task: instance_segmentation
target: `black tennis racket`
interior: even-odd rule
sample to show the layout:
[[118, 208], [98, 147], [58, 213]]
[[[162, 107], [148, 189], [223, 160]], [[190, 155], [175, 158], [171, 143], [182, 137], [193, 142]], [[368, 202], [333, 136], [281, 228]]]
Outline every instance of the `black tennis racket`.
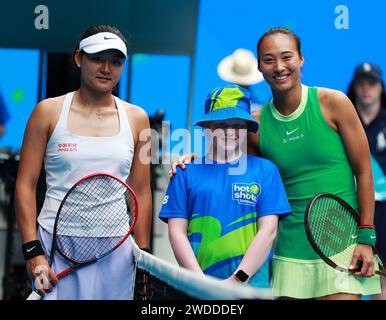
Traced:
[[[349, 268], [357, 242], [360, 221], [359, 216], [353, 208], [347, 203], [333, 194], [323, 193], [315, 196], [309, 203], [306, 210], [305, 221], [306, 234], [311, 245], [320, 257], [329, 265], [335, 269], [344, 272], [356, 272], [360, 270], [360, 265], [353, 270]], [[386, 277], [386, 274], [379, 256], [375, 256], [379, 264], [379, 270], [375, 273]]]
[[[111, 175], [103, 173], [96, 173], [85, 177], [75, 183], [67, 193], [61, 203], [55, 221], [51, 251], [49, 260], [51, 265], [56, 252], [72, 263], [71, 267], [55, 275], [60, 279], [77, 269], [103, 258], [119, 247], [129, 236], [132, 232], [137, 219], [138, 211], [138, 205], [135, 193], [126, 183]], [[41, 296], [35, 289], [26, 300], [41, 300]]]

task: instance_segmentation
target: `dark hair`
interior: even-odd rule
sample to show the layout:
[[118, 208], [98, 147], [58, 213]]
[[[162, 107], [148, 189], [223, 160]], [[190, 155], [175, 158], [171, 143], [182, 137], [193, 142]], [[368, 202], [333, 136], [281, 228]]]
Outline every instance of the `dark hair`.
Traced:
[[287, 35], [292, 36], [296, 43], [297, 49], [298, 52], [300, 56], [302, 56], [301, 47], [301, 42], [299, 36], [297, 35], [287, 27], [273, 27], [267, 31], [262, 35], [258, 41], [257, 46], [257, 53], [258, 59], [259, 61], [259, 56], [261, 44], [264, 39], [269, 36], [276, 34], [283, 34]]
[[[355, 90], [356, 79], [354, 78], [353, 78], [350, 83], [346, 94], [349, 99], [350, 99], [356, 110], [360, 119], [361, 119], [362, 123], [364, 123], [363, 122], [360, 115], [357, 104], [356, 105], [357, 96]], [[381, 86], [382, 84], [383, 91], [381, 95], [381, 107], [386, 108], [386, 97], [384, 81], [381, 81]]]

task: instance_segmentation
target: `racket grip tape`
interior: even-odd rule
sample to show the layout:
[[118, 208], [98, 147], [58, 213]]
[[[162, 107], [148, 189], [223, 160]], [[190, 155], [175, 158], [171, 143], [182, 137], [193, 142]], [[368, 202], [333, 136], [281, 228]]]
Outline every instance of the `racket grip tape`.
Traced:
[[38, 292], [34, 291], [32, 291], [32, 292], [28, 297], [26, 300], [41, 300], [42, 298], [42, 297]]
[[358, 260], [356, 266], [352, 269], [350, 269], [350, 272], [354, 273], [359, 272], [361, 271], [363, 264], [364, 263], [360, 260]]

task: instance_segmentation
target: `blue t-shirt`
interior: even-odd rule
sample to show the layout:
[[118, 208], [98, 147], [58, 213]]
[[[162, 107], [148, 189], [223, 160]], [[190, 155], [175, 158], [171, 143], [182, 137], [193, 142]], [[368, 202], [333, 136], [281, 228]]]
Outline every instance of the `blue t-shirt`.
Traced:
[[[237, 268], [257, 232], [257, 219], [264, 216], [274, 214], [283, 217], [291, 212], [280, 175], [276, 166], [268, 160], [244, 154], [238, 161], [224, 164], [213, 162], [213, 164], [206, 164], [206, 158], [202, 159], [199, 165], [196, 161], [186, 166], [186, 170], [177, 169], [177, 175], [170, 181], [159, 216], [166, 223], [168, 218], [183, 218], [189, 220], [188, 229], [188, 237], [199, 264], [204, 273], [223, 279], [228, 278]], [[269, 287], [268, 270], [268, 258], [261, 268], [251, 278], [248, 283], [256, 287], [265, 288]], [[243, 170], [236, 170], [244, 166]]]

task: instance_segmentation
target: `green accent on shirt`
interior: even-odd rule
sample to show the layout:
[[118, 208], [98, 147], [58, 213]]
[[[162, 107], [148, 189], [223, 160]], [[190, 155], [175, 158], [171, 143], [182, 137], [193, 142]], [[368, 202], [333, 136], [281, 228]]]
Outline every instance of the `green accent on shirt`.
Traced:
[[334, 194], [340, 197], [350, 204], [354, 209], [358, 209], [356, 187], [354, 175], [341, 138], [337, 132], [333, 130], [324, 117], [321, 111], [316, 87], [309, 87], [302, 85], [302, 100], [298, 108], [290, 116], [284, 116], [277, 111], [272, 102], [264, 107], [261, 113], [260, 126], [260, 151], [264, 157], [274, 162], [278, 168], [284, 183], [286, 193], [293, 213], [279, 223], [279, 233], [276, 245], [275, 255], [291, 258], [311, 260], [320, 258], [310, 245], [305, 232], [304, 220], [305, 212], [308, 202], [318, 193], [326, 192]]
[[[257, 223], [250, 223], [244, 226], [242, 226], [226, 234], [222, 234], [222, 227], [220, 221], [214, 217], [210, 216], [206, 216], [191, 219], [188, 226], [188, 236], [194, 233], [202, 233], [202, 239], [196, 256], [200, 267], [204, 270], [217, 263], [233, 257], [244, 255], [257, 232]], [[231, 225], [240, 221], [246, 220], [253, 217], [257, 220], [257, 212], [252, 213], [247, 215], [230, 224]]]
[[252, 218], [257, 218], [257, 214], [256, 212], [252, 212], [251, 214], [244, 216], [238, 219], [227, 225], [228, 226], [230, 226], [242, 221]]

